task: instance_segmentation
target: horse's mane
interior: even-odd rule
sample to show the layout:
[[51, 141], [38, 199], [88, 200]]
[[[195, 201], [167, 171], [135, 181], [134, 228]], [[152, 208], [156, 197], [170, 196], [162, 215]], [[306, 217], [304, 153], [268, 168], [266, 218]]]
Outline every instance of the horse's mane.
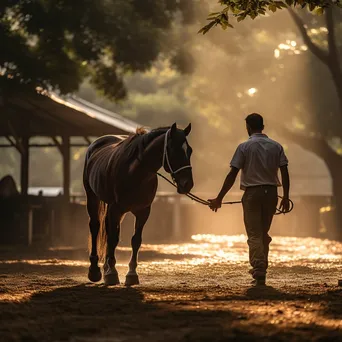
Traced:
[[143, 127], [139, 127], [136, 129], [136, 133], [133, 136], [147, 135], [153, 139], [154, 138], [159, 135], [164, 133], [171, 128], [168, 126], [164, 126], [162, 127], [156, 128], [152, 130], [149, 132]]
[[147, 134], [147, 130], [143, 127], [138, 127], [136, 130], [136, 131], [135, 135], [143, 135]]
[[123, 164], [131, 162], [133, 158], [140, 158], [144, 150], [152, 141], [161, 135], [167, 132], [170, 127], [161, 127], [154, 129], [149, 132], [145, 128], [139, 127], [141, 128], [137, 128], [136, 133], [119, 143], [120, 154], [122, 158]]

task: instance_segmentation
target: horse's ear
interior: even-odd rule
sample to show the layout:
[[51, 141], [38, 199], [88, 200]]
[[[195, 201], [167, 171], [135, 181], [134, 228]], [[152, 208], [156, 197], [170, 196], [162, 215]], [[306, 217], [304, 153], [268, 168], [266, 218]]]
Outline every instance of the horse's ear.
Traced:
[[175, 123], [171, 126], [171, 130], [170, 135], [173, 136], [177, 131], [177, 124]]
[[191, 123], [189, 123], [189, 125], [184, 129], [184, 133], [186, 137], [187, 136], [190, 134], [191, 130]]

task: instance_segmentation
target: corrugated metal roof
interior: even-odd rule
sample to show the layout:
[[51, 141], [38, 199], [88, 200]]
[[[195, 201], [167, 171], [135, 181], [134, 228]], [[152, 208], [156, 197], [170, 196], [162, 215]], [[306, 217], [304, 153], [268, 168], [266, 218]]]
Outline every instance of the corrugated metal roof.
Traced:
[[120, 115], [97, 106], [75, 96], [61, 96], [55, 93], [51, 93], [39, 88], [37, 92], [30, 90], [18, 88], [14, 91], [6, 93], [6, 101], [1, 109], [0, 122], [0, 136], [6, 136], [15, 134], [19, 136], [28, 135], [31, 137], [36, 136], [58, 136], [62, 135], [75, 136], [99, 136], [108, 134], [119, 135], [126, 135], [135, 132], [137, 127], [141, 125]]
[[110, 125], [121, 129], [129, 133], [135, 133], [136, 128], [143, 126], [118, 114], [98, 106], [74, 95], [70, 96], [60, 96], [55, 93], [47, 94], [51, 99], [68, 107], [72, 108], [89, 116]]

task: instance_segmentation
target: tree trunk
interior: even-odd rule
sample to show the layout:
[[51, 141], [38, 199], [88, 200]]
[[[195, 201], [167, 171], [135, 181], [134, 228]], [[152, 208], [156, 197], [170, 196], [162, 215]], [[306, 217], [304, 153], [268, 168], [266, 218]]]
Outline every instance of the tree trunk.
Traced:
[[333, 199], [334, 213], [335, 222], [337, 233], [337, 238], [342, 242], [342, 179], [341, 175], [342, 171], [342, 156], [336, 155], [335, 160], [331, 162], [327, 160], [326, 161], [327, 166], [331, 174], [332, 180]]
[[326, 18], [326, 23], [328, 31], [328, 37], [327, 35], [328, 45], [328, 54], [326, 58], [325, 63], [329, 69], [333, 81], [335, 85], [339, 101], [340, 109], [340, 114], [342, 114], [342, 75], [341, 62], [337, 43], [336, 34], [336, 30], [337, 26], [335, 23], [333, 13], [333, 8], [327, 9], [325, 14]]
[[[334, 213], [335, 228], [337, 233], [335, 237], [342, 241], [342, 156], [331, 148], [324, 138], [317, 136], [310, 136], [294, 132], [282, 126], [277, 128], [277, 132], [285, 138], [301, 146], [305, 149], [314, 153], [322, 159], [323, 159], [330, 173], [332, 180], [333, 202], [335, 208]], [[273, 127], [278, 127], [275, 123]]]
[[[337, 114], [342, 115], [342, 69], [336, 36], [336, 20], [334, 20], [334, 13], [332, 8], [327, 8], [325, 11], [326, 24], [328, 32], [327, 37], [328, 49], [327, 51], [316, 45], [309, 35], [307, 28], [303, 21], [293, 9], [289, 8], [289, 12], [303, 38], [304, 42], [312, 53], [323, 63], [328, 67], [330, 73], [335, 86], [336, 92], [338, 98], [340, 110]], [[335, 216], [335, 224], [338, 239], [342, 241], [342, 157], [330, 148], [321, 134], [319, 138], [314, 138], [304, 137], [285, 130], [285, 135], [290, 136], [294, 142], [298, 143], [307, 150], [313, 152], [324, 160], [330, 172], [333, 185], [333, 203], [335, 208], [334, 212]], [[340, 129], [337, 134], [342, 140], [342, 132]]]

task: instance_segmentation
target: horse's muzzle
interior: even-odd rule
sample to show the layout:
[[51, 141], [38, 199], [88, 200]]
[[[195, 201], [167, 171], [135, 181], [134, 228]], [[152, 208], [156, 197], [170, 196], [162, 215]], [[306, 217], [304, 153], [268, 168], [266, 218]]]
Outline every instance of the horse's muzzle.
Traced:
[[180, 194], [186, 194], [190, 192], [194, 185], [193, 180], [191, 179], [184, 179], [186, 180], [181, 180], [177, 185], [177, 192]]

